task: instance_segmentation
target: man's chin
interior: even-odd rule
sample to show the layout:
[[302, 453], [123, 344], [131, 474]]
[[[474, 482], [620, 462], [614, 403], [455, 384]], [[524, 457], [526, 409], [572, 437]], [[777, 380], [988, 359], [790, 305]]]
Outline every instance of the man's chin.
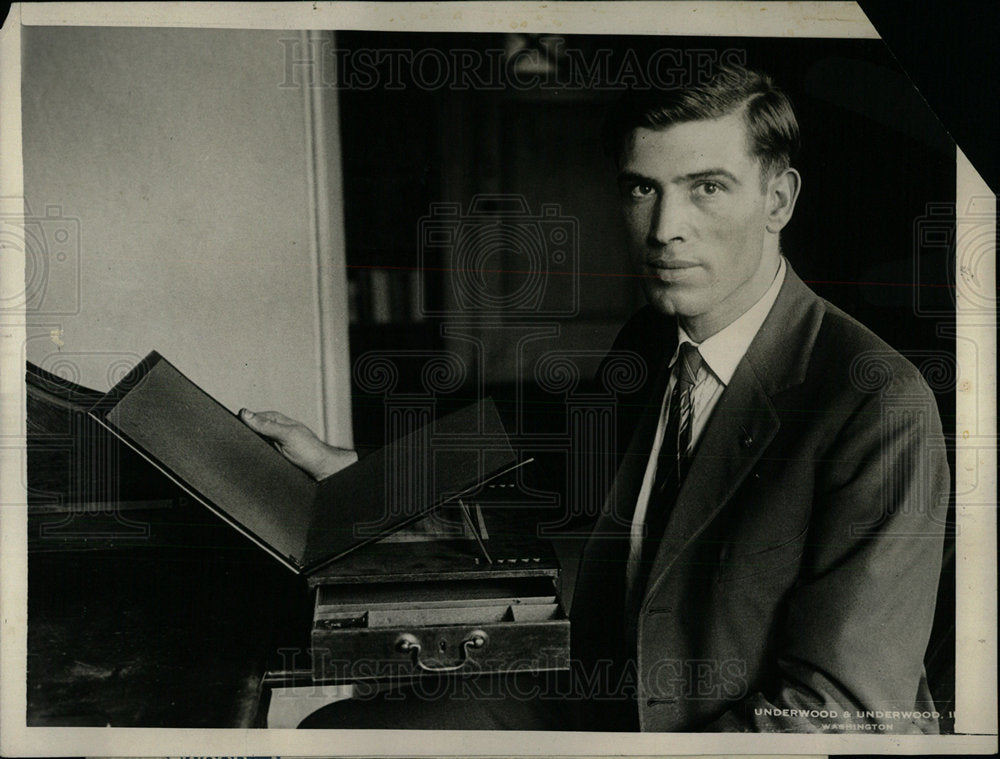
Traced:
[[674, 288], [654, 285], [644, 288], [647, 301], [656, 311], [663, 315], [671, 317], [680, 317], [686, 313], [683, 300]]

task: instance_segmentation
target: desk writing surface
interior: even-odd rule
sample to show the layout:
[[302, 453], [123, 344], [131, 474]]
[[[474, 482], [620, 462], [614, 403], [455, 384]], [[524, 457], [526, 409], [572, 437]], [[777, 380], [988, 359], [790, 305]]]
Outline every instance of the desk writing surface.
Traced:
[[[545, 576], [556, 577], [559, 573], [559, 564], [550, 541], [538, 536], [537, 523], [545, 512], [527, 504], [519, 508], [483, 506], [481, 511], [488, 535], [484, 543], [494, 563], [488, 563], [475, 541], [467, 538], [442, 538], [426, 541], [404, 542], [380, 541], [367, 545], [310, 575], [308, 579], [311, 586], [333, 583], [366, 583], [414, 580], [451, 579], [456, 580], [492, 577]], [[458, 507], [449, 505], [439, 509], [441, 519], [451, 519], [457, 524], [461, 518]]]

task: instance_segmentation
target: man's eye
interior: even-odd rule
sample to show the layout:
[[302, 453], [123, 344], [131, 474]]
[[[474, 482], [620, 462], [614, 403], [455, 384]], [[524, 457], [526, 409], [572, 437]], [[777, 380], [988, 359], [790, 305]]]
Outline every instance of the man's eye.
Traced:
[[652, 185], [643, 183], [632, 184], [629, 190], [630, 197], [634, 199], [640, 199], [648, 197], [655, 194], [655, 189]]
[[725, 189], [720, 183], [712, 181], [706, 181], [698, 184], [695, 189], [698, 194], [704, 196], [714, 196], [719, 194]]

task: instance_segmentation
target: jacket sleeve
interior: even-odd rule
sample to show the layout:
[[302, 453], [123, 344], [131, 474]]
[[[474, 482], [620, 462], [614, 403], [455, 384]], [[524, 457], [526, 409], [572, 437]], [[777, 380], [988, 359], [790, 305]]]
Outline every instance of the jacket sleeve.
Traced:
[[923, 678], [923, 659], [932, 626], [940, 570], [950, 479], [939, 417], [933, 396], [913, 367], [906, 363], [902, 377], [880, 393], [868, 395], [842, 429], [828, 453], [817, 466], [810, 531], [802, 575], [788, 596], [777, 657], [778, 678], [766, 691], [752, 693], [707, 727], [706, 731], [826, 732], [936, 732], [936, 720]]

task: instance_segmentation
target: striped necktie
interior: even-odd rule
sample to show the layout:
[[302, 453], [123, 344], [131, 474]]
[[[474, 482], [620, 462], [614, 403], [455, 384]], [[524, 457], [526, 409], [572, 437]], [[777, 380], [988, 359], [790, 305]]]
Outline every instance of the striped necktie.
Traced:
[[659, 545], [665, 526], [690, 463], [691, 433], [693, 418], [693, 391], [702, 359], [696, 346], [688, 342], [680, 344], [679, 355], [674, 367], [675, 382], [669, 401], [666, 428], [658, 456], [654, 483], [646, 513], [646, 535], [643, 541], [640, 574], [644, 582]]
[[674, 368], [676, 379], [669, 403], [667, 425], [658, 457], [653, 495], [658, 501], [666, 497], [671, 503], [686, 473], [691, 443], [691, 433], [693, 417], [693, 407], [692, 396], [702, 359], [696, 346], [688, 342], [680, 344], [679, 355]]

